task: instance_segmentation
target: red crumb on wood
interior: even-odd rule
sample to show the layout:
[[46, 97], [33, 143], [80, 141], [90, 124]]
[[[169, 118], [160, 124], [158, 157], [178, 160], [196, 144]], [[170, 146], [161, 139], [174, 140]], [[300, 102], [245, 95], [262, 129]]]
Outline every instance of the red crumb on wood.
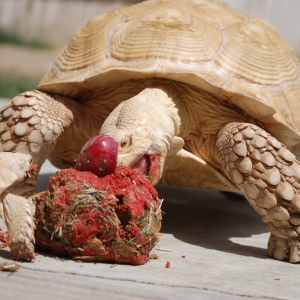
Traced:
[[52, 254], [69, 256], [76, 260], [91, 261], [111, 261], [119, 263], [144, 264], [149, 258], [149, 253], [158, 240], [158, 235], [161, 225], [160, 203], [157, 192], [148, 180], [140, 173], [128, 167], [120, 166], [110, 175], [100, 178], [89, 172], [81, 172], [74, 169], [67, 169], [60, 172], [51, 177], [48, 190], [36, 195], [36, 243], [40, 249], [49, 248]]
[[172, 267], [171, 266], [171, 264], [168, 260], [168, 263], [167, 261], [165, 267], [168, 268]]
[[4, 248], [8, 247], [8, 232], [2, 232], [2, 228], [0, 226], [0, 248]]
[[182, 258], [186, 258], [186, 256], [182, 256]]

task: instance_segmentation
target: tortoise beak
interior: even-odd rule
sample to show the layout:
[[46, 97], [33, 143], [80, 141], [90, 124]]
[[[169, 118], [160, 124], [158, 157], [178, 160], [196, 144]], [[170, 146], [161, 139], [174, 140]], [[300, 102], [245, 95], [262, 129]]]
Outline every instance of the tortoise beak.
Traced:
[[137, 146], [136, 149], [141, 150], [137, 153], [134, 151], [130, 151], [127, 153], [118, 153], [118, 160], [117, 165], [123, 164], [123, 165], [131, 167], [137, 171], [145, 175], [148, 180], [153, 184], [151, 185], [156, 185], [160, 179], [162, 175], [165, 161], [168, 149], [168, 147], [166, 143], [159, 139], [154, 139], [151, 143], [145, 152], [144, 147], [138, 148]]
[[160, 179], [162, 174], [164, 164], [165, 160], [165, 157], [158, 154], [153, 154], [147, 155], [149, 154], [145, 154], [131, 167], [134, 169], [145, 175], [147, 178], [152, 184], [152, 185], [156, 185]]
[[151, 185], [156, 185], [160, 179], [162, 175], [164, 163], [165, 163], [165, 157], [160, 155], [150, 155], [150, 166], [148, 176], [148, 180], [153, 184]]

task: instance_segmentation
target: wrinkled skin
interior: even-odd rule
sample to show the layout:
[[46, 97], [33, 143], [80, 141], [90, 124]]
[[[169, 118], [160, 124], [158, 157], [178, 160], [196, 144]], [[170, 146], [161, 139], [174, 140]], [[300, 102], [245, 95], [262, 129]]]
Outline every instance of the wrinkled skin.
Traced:
[[159, 89], [146, 89], [138, 95], [120, 104], [108, 117], [101, 128], [100, 133], [112, 136], [119, 144], [118, 161], [118, 165], [122, 164], [137, 169], [148, 176], [148, 178], [154, 186], [160, 180], [163, 170], [165, 160], [167, 155], [173, 155], [179, 151], [184, 145], [184, 140], [177, 136], [180, 121], [178, 116], [174, 117], [174, 113], [170, 107], [172, 103], [167, 94]]

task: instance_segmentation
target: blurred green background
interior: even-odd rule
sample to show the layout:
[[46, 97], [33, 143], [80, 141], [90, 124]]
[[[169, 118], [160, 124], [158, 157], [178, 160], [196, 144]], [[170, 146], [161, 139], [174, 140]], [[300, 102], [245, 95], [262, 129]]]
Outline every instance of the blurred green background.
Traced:
[[14, 76], [6, 76], [2, 74], [0, 74], [0, 98], [12, 98], [17, 95], [25, 91], [31, 90], [35, 89], [38, 83], [39, 82], [28, 77], [18, 76], [12, 77]]
[[141, 0], [30, 0], [0, 0], [0, 98], [11, 98], [25, 91], [35, 89], [44, 73], [50, 69], [60, 51], [67, 43], [77, 30], [81, 28], [93, 17], [112, 9], [127, 5], [135, 4]]
[[[39, 80], [33, 77], [22, 75], [8, 73], [0, 72], [0, 98], [11, 98], [25, 91], [32, 90], [37, 86]], [[45, 50], [54, 49], [50, 44], [40, 40], [36, 39], [26, 40], [20, 35], [16, 33], [10, 32], [0, 27], [0, 46], [6, 45], [10, 45], [32, 49]]]
[[50, 49], [54, 47], [45, 42], [41, 41], [37, 39], [26, 40], [19, 35], [20, 34], [10, 32], [2, 28], [0, 28], [0, 43], [5, 44], [10, 44], [37, 49]]
[[[30, 77], [24, 76], [20, 76], [16, 74], [11, 74], [7, 75], [0, 72], [0, 98], [11, 98], [25, 91], [34, 89], [38, 85], [38, 80]], [[25, 47], [31, 49], [37, 49], [42, 50], [49, 49], [53, 49], [53, 46], [45, 42], [35, 39], [30, 40], [26, 40], [16, 33], [12, 33], [0, 27], [0, 45], [12, 45], [20, 47]]]
[[[1, 71], [0, 76], [0, 98], [11, 98], [25, 91], [31, 90], [35, 88], [38, 84], [38, 80], [30, 77], [17, 75], [18, 74], [4, 74]], [[7, 44], [16, 46], [21, 47], [26, 47], [26, 48], [43, 50], [47, 49], [51, 49], [54, 47], [49, 44], [39, 40], [38, 39], [26, 40], [19, 35], [20, 34], [10, 32], [0, 27], [0, 45], [7, 45]]]

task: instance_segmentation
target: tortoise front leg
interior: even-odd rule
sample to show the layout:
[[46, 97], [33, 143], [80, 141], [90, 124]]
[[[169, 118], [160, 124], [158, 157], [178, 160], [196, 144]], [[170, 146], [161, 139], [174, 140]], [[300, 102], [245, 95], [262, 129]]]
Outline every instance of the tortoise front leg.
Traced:
[[[15, 187], [21, 187], [34, 170], [34, 166], [32, 164], [32, 159], [30, 155], [28, 155], [17, 153], [10, 153], [0, 152], [0, 193], [1, 197], [0, 204], [0, 217], [5, 220], [10, 232], [12, 233], [9, 237], [9, 243], [14, 246], [11, 249], [11, 256], [16, 259], [32, 259], [34, 256], [34, 249], [33, 245], [34, 237], [34, 223], [32, 217], [32, 207], [30, 199], [19, 197], [11, 193]], [[19, 232], [25, 231], [26, 235], [19, 236]], [[15, 242], [16, 235], [17, 233], [19, 242]]]
[[[11, 177], [5, 185], [10, 187], [1, 191], [1, 198], [0, 202], [2, 207], [0, 215], [4, 220], [8, 228], [9, 244], [12, 251], [12, 259], [34, 259], [34, 238], [33, 213], [31, 199], [30, 197], [36, 186], [38, 171], [43, 163], [55, 146], [57, 139], [61, 134], [73, 121], [73, 112], [69, 107], [74, 106], [72, 99], [64, 97], [48, 95], [37, 91], [32, 92], [27, 92], [16, 97], [1, 110], [0, 121], [0, 128], [1, 138], [0, 151], [5, 152], [13, 152], [25, 154], [29, 154], [33, 158], [34, 162], [37, 166], [37, 170], [33, 176], [27, 179], [25, 184], [18, 179], [18, 175], [14, 176], [15, 171], [11, 169]], [[16, 157], [11, 155], [12, 162]], [[1, 187], [4, 182], [0, 182]]]
[[230, 123], [223, 128], [217, 136], [216, 151], [221, 164], [223, 173], [234, 183], [245, 196], [249, 202], [262, 217], [263, 221], [268, 223], [271, 234], [268, 245], [267, 255], [279, 260], [289, 259], [290, 262], [294, 263], [300, 261], [300, 246], [299, 242], [300, 228], [300, 164], [289, 150], [275, 138], [268, 133], [257, 126], [245, 123]]

